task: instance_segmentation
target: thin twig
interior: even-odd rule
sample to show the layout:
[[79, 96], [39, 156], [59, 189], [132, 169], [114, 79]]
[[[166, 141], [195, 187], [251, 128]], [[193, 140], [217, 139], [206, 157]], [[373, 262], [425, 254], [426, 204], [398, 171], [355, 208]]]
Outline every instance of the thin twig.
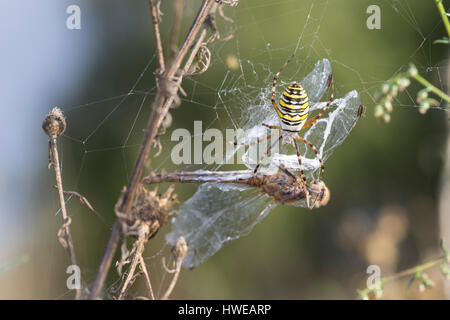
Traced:
[[[183, 44], [171, 65], [164, 72], [161, 79], [152, 108], [152, 112], [149, 119], [140, 151], [131, 177], [126, 190], [123, 195], [119, 211], [125, 214], [129, 212], [135, 192], [140, 180], [144, 165], [147, 161], [150, 150], [161, 124], [179, 89], [182, 79], [178, 79], [179, 83], [175, 84], [172, 80], [180, 66], [182, 61], [192, 45], [200, 29], [208, 15], [215, 1], [213, 0], [204, 0]], [[100, 293], [107, 275], [120, 238], [121, 229], [121, 225], [120, 221], [116, 220], [111, 233], [105, 252], [103, 256], [90, 292], [89, 299], [96, 299]], [[159, 37], [159, 29], [155, 29], [155, 37]], [[190, 66], [187, 61], [184, 70], [188, 70]], [[195, 48], [190, 56], [196, 56]], [[193, 57], [190, 62], [192, 64]]]
[[72, 195], [78, 198], [80, 202], [88, 207], [91, 211], [96, 212], [95, 210], [86, 197], [85, 197], [79, 193], [74, 191], [63, 191], [64, 194], [68, 195]]
[[[146, 242], [156, 234], [162, 225], [172, 216], [177, 212], [171, 209], [173, 204], [177, 202], [177, 196], [173, 192], [175, 186], [171, 185], [164, 194], [159, 194], [157, 189], [149, 190], [140, 185], [138, 189], [136, 199], [129, 214], [124, 214], [116, 210], [116, 214], [122, 223], [122, 229], [125, 237], [122, 248], [122, 257], [117, 266], [120, 275], [123, 266], [132, 262], [126, 275], [123, 275], [123, 280], [117, 291], [120, 293], [118, 299], [124, 299], [129, 286], [131, 279], [133, 279], [138, 262], [142, 271], [138, 274], [144, 274], [150, 298], [154, 299], [154, 296], [146, 266], [142, 256]], [[130, 254], [126, 247], [126, 236], [137, 237]]]
[[148, 297], [150, 300], [154, 300], [155, 299], [151, 283], [150, 279], [145, 262], [141, 254], [139, 258], [139, 262], [146, 281], [145, 282], [148, 292]]
[[127, 296], [129, 290], [134, 283], [136, 279], [140, 276], [140, 274], [139, 272], [130, 277], [129, 281], [128, 281], [126, 286], [124, 287], [123, 288], [124, 294], [123, 292], [124, 297]]
[[172, 292], [177, 282], [181, 269], [182, 263], [177, 261], [175, 263], [175, 270], [174, 275], [165, 293], [161, 298], [161, 300], [167, 300]]
[[[43, 123], [43, 128], [49, 137], [49, 158], [50, 162], [49, 167], [53, 166], [55, 173], [57, 186], [63, 221], [63, 225], [58, 232], [58, 238], [62, 246], [67, 249], [71, 260], [71, 265], [77, 265], [75, 252], [72, 238], [69, 227], [71, 220], [68, 216], [65, 204], [64, 193], [62, 183], [62, 179], [60, 167], [59, 156], [57, 146], [57, 137], [61, 135], [66, 129], [66, 123], [65, 118], [62, 112], [59, 108], [54, 108], [45, 119]], [[75, 299], [79, 300], [81, 297], [81, 288], [76, 289]]]
[[174, 9], [174, 15], [172, 27], [170, 35], [169, 46], [169, 51], [167, 63], [170, 65], [177, 52], [178, 48], [177, 44], [178, 40], [178, 37], [180, 29], [183, 12], [183, 9], [184, 5], [183, 0], [175, 0]]
[[160, 34], [159, 28], [159, 24], [161, 20], [160, 16], [159, 7], [160, 6], [157, 7], [154, 0], [149, 0], [150, 10], [151, 13], [153, 26], [155, 34], [156, 48], [158, 60], [160, 66], [160, 70], [161, 74], [164, 72], [165, 68], [164, 57]]
[[[180, 237], [181, 238], [178, 238], [176, 243], [174, 247], [173, 246], [172, 251], [175, 261], [175, 266], [174, 275], [166, 291], [163, 295], [161, 299], [163, 300], [167, 300], [172, 292], [177, 282], [181, 269], [182, 263], [188, 252], [188, 249], [187, 244], [184, 238]], [[166, 269], [167, 271], [167, 267], [165, 267]]]
[[135, 270], [138, 263], [140, 259], [142, 252], [144, 251], [145, 235], [139, 237], [135, 244], [136, 245], [136, 249], [132, 257], [131, 263], [127, 274], [125, 280], [122, 284], [120, 289], [119, 290], [119, 295], [118, 299], [123, 300], [126, 296], [126, 294], [130, 285], [130, 281], [133, 279]]

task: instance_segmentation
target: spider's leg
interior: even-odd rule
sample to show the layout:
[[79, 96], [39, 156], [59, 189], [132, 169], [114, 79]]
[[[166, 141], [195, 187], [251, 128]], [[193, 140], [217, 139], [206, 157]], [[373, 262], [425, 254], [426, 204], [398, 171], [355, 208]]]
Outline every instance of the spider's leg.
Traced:
[[321, 157], [317, 149], [313, 144], [299, 136], [296, 136], [296, 139], [302, 142], [311, 148], [315, 154], [315, 155], [318, 160], [320, 164], [321, 169], [320, 178], [319, 180], [322, 180], [324, 172], [324, 165]]
[[307, 208], [311, 210], [309, 202], [309, 191], [307, 185], [306, 176], [305, 176], [300, 153], [297, 141], [295, 140], [293, 140], [297, 155], [299, 165], [300, 175], [300, 176], [303, 181], [303, 186], [305, 197]]
[[266, 124], [263, 123], [262, 126], [264, 126], [270, 129], [276, 129], [280, 130], [282, 129], [281, 126], [274, 126]]
[[274, 108], [278, 115], [280, 115], [281, 114], [275, 100], [275, 88], [277, 81], [278, 78], [280, 74], [283, 70], [288, 64], [290, 62], [291, 62], [294, 57], [294, 55], [293, 55], [289, 57], [287, 61], [283, 64], [278, 73], [276, 73], [273, 79], [272, 90], [271, 98], [272, 104]]
[[313, 200], [309, 209], [312, 210], [314, 208], [317, 201], [319, 197], [322, 197], [325, 191], [324, 187], [323, 189], [322, 187], [321, 192], [320, 194], [316, 194], [315, 198]]
[[279, 169], [288, 176], [289, 176], [295, 180], [296, 181], [298, 181], [298, 177], [296, 176], [285, 167], [284, 164], [280, 164]]
[[[299, 136], [297, 136], [296, 139], [302, 142], [311, 148], [314, 152], [320, 164], [321, 168], [321, 172], [319, 181], [321, 181], [324, 173], [324, 165], [321, 157], [317, 149], [313, 144]], [[312, 210], [316, 202], [318, 197], [316, 197], [316, 198], [309, 209]], [[325, 193], [325, 189], [322, 185], [321, 193], [323, 194]]]
[[256, 174], [258, 170], [261, 165], [262, 162], [265, 158], [270, 152], [274, 145], [279, 142], [282, 138], [281, 132], [280, 131], [280, 136], [275, 142], [268, 146], [268, 147], [265, 153], [258, 162], [258, 163], [254, 170], [253, 174]]
[[310, 127], [320, 119], [331, 104], [334, 100], [334, 83], [332, 74], [331, 74], [328, 79], [327, 84], [327, 88], [331, 87], [331, 95], [330, 99], [326, 104], [316, 116], [308, 120], [302, 128], [302, 129]]
[[273, 134], [267, 135], [267, 136], [261, 139], [258, 138], [254, 141], [241, 143], [236, 141], [232, 142], [231, 141], [227, 141], [227, 142], [232, 144], [236, 146], [238, 145], [241, 146], [249, 146], [258, 144], [264, 141], [269, 139], [273, 136], [274, 136], [281, 133], [275, 133]]

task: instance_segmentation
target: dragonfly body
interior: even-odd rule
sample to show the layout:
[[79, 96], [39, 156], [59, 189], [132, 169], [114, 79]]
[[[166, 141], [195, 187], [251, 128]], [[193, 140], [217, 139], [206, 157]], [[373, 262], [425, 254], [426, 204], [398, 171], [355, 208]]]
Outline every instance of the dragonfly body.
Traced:
[[[198, 183], [226, 183], [243, 184], [260, 188], [261, 193], [265, 194], [273, 198], [277, 203], [286, 204], [304, 200], [305, 195], [303, 182], [296, 177], [292, 175], [280, 172], [272, 174], [254, 174], [253, 171], [212, 171], [198, 170], [200, 171], [186, 172], [177, 171], [169, 172], [153, 173], [149, 176], [143, 179], [143, 183], [150, 184], [165, 182]], [[323, 182], [316, 184], [312, 184], [309, 190], [310, 195], [313, 199], [317, 199], [317, 205], [326, 205], [329, 199], [329, 191]]]

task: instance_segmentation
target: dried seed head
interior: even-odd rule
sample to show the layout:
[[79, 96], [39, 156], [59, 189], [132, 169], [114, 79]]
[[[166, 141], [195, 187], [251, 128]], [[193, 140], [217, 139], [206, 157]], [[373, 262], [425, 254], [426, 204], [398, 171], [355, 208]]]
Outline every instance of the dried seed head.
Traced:
[[171, 209], [172, 205], [177, 202], [176, 194], [173, 194], [174, 189], [173, 185], [169, 188], [164, 195], [158, 194], [157, 189], [153, 190], [148, 190], [142, 185], [138, 185], [136, 192], [136, 199], [135, 199], [129, 214], [122, 218], [119, 212], [119, 216], [122, 220], [125, 229], [129, 230], [136, 229], [143, 229], [147, 238], [153, 237], [159, 230], [176, 211]]
[[42, 124], [42, 127], [45, 133], [49, 136], [55, 136], [57, 137], [63, 134], [66, 129], [66, 121], [65, 117], [62, 112], [58, 107], [56, 107], [52, 109], [52, 110], [46, 117]]
[[172, 254], [173, 254], [175, 259], [177, 260], [180, 259], [184, 259], [188, 252], [188, 247], [184, 237], [179, 237], [177, 240], [176, 244], [173, 246], [172, 250]]

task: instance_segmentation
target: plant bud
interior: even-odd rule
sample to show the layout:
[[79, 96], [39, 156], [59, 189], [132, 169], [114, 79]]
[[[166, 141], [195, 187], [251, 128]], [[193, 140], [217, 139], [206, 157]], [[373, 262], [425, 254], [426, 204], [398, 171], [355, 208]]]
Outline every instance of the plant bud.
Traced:
[[45, 133], [50, 137], [55, 136], [57, 137], [63, 134], [66, 129], [66, 121], [65, 117], [62, 112], [58, 107], [56, 107], [52, 109], [52, 110], [46, 117], [42, 124], [42, 127]]

